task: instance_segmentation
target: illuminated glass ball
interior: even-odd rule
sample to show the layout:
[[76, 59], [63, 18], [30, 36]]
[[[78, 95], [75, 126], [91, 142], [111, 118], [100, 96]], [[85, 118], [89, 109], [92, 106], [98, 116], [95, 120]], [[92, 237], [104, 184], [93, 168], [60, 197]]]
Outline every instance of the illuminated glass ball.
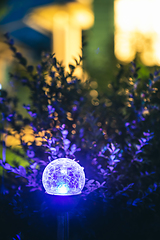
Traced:
[[45, 189], [48, 194], [55, 195], [76, 195], [80, 194], [85, 184], [85, 176], [83, 168], [78, 163], [71, 159], [67, 158], [59, 158], [49, 163], [44, 170], [42, 177], [42, 182]]

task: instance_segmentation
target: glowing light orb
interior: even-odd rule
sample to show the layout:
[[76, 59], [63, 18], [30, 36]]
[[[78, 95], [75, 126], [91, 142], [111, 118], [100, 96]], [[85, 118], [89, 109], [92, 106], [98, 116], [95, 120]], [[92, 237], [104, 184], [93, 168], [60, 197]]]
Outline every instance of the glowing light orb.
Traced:
[[80, 194], [85, 184], [85, 176], [83, 168], [78, 163], [71, 159], [67, 158], [59, 158], [49, 163], [44, 170], [42, 177], [42, 182], [44, 187], [46, 191], [46, 193], [53, 195], [76, 195]]

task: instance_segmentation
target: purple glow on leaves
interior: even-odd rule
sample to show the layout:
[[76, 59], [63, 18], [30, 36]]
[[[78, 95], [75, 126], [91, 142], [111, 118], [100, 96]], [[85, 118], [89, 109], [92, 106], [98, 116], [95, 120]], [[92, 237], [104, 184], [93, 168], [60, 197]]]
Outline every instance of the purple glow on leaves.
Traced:
[[31, 117], [36, 117], [37, 115], [38, 114], [31, 112], [33, 111], [28, 111], [28, 113], [29, 113]]
[[68, 130], [63, 130], [62, 133], [63, 139], [64, 137], [65, 139], [68, 134]]
[[54, 108], [50, 105], [46, 106], [48, 107], [48, 111], [50, 115], [51, 114], [55, 111], [55, 108]]
[[73, 144], [71, 147], [71, 153], [74, 154], [77, 148], [76, 149], [76, 144]]
[[96, 52], [97, 55], [100, 51], [99, 47], [98, 47], [95, 52]]
[[72, 108], [73, 113], [75, 111], [77, 111], [77, 106], [75, 104]]
[[29, 104], [27, 105], [24, 104], [23, 106], [25, 109], [30, 110], [30, 105]]
[[21, 236], [20, 238], [21, 233], [19, 234], [16, 235], [16, 238], [11, 239], [13, 240], [17, 240], [16, 239], [21, 240]]
[[84, 129], [82, 127], [79, 132], [80, 132], [79, 137], [82, 138], [84, 134]]
[[67, 139], [63, 139], [64, 147], [65, 151], [66, 150], [69, 148], [70, 144], [70, 140]]
[[34, 151], [30, 150], [27, 150], [27, 155], [29, 158], [33, 158], [35, 155]]
[[76, 195], [80, 194], [85, 184], [85, 176], [83, 168], [76, 162], [74, 160], [67, 158], [59, 158], [49, 163], [44, 170], [42, 177], [42, 182], [44, 187], [46, 191], [46, 193], [53, 195]]

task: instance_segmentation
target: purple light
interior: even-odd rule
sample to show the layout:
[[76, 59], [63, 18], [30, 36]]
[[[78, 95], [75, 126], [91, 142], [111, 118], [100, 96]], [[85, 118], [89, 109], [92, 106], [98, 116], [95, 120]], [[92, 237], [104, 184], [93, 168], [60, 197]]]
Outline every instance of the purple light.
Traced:
[[78, 163], [71, 159], [67, 158], [59, 158], [49, 163], [44, 170], [42, 177], [42, 182], [44, 187], [46, 191], [46, 193], [53, 195], [76, 195], [80, 194], [85, 184], [85, 176], [83, 168]]

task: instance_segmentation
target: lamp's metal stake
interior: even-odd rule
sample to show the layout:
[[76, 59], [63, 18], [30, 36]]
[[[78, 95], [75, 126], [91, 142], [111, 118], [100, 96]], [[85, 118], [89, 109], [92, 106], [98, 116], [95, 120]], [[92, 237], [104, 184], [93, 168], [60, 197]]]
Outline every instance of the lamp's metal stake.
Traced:
[[63, 212], [65, 213], [60, 213], [62, 214], [58, 215], [58, 220], [57, 218], [58, 222], [57, 236], [57, 240], [69, 240], [69, 213], [67, 212]]
[[65, 212], [65, 240], [69, 240], [69, 212]]

